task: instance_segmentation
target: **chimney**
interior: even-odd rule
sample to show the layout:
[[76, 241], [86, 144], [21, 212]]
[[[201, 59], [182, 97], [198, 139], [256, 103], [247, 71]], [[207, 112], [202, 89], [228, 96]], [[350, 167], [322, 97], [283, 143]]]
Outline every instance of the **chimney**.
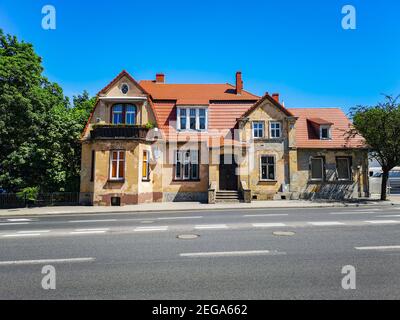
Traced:
[[156, 83], [164, 83], [165, 81], [165, 75], [163, 73], [159, 73], [157, 74], [156, 75]]
[[236, 94], [239, 95], [242, 93], [243, 85], [242, 77], [242, 73], [239, 71], [237, 72], [236, 73]]
[[279, 103], [279, 93], [274, 93], [273, 92], [272, 97], [275, 101]]

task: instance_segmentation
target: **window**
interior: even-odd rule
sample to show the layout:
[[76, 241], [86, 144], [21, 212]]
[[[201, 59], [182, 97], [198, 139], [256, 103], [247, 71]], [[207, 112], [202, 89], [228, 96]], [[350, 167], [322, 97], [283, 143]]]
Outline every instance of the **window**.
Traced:
[[111, 114], [111, 120], [113, 124], [125, 124], [132, 125], [136, 124], [136, 107], [135, 105], [127, 104], [117, 104], [113, 106], [112, 105]]
[[127, 105], [125, 111], [125, 124], [127, 124], [132, 125], [136, 123], [136, 107], [132, 105]]
[[177, 108], [177, 130], [207, 130], [207, 109], [203, 108]]
[[351, 180], [351, 159], [347, 157], [337, 157], [336, 160], [336, 166], [337, 176], [338, 180]]
[[254, 138], [263, 138], [264, 136], [264, 122], [258, 121], [256, 122], [252, 122], [253, 139]]
[[270, 137], [271, 139], [276, 138], [281, 138], [281, 122], [270, 122]]
[[129, 89], [129, 85], [127, 83], [123, 83], [121, 86], [121, 89], [120, 89], [123, 94], [126, 95], [128, 93]]
[[198, 150], [177, 150], [175, 153], [175, 165], [174, 163], [175, 171], [175, 180], [199, 180], [199, 167], [198, 154], [199, 154]]
[[271, 180], [275, 180], [275, 157], [273, 156], [261, 156], [260, 163], [260, 180], [265, 181]]
[[95, 171], [95, 150], [92, 150], [91, 157], [91, 176], [90, 180], [91, 182], [94, 181]]
[[321, 125], [320, 128], [320, 139], [330, 139], [331, 137], [330, 131], [330, 126], [326, 125]]
[[143, 151], [142, 171], [142, 180], [148, 180], [150, 179], [150, 175], [149, 158], [149, 152], [150, 151], [147, 150]]
[[115, 124], [122, 124], [123, 122], [123, 105], [114, 105], [112, 108], [112, 123]]
[[115, 150], [117, 151], [111, 151], [110, 164], [110, 179], [113, 180], [120, 180], [124, 179], [125, 169], [125, 151], [119, 150]]
[[322, 181], [324, 178], [324, 159], [321, 157], [314, 157], [316, 158], [311, 158], [310, 163], [310, 176], [311, 180], [317, 180]]

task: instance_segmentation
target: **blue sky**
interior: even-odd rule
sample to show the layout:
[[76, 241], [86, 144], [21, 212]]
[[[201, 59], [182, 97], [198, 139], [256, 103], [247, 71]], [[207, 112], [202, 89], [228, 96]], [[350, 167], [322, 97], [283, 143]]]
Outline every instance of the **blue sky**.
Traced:
[[[42, 57], [46, 76], [62, 86], [66, 95], [78, 94], [86, 89], [92, 94], [96, 93], [124, 68], [136, 79], [153, 79], [156, 72], [164, 72], [168, 83], [234, 83], [234, 75], [237, 70], [242, 70], [245, 89], [260, 95], [266, 92], [279, 92], [287, 107], [340, 107], [346, 109], [358, 104], [373, 104], [382, 99], [381, 93], [400, 95], [400, 2], [395, 0], [325, 0], [295, 0], [199, 1], [121, 1], [1, 0], [0, 5], [0, 28], [34, 44], [36, 52]], [[54, 5], [57, 11], [57, 30], [44, 30], [41, 26], [41, 8], [47, 4]], [[352, 4], [357, 10], [357, 30], [343, 30], [341, 26], [342, 15], [341, 10], [345, 4]]]

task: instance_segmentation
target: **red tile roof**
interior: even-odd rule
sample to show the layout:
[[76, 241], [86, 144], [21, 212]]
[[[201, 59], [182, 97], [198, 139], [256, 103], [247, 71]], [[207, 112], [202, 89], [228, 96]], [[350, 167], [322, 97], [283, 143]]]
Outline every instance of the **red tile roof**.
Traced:
[[257, 101], [259, 97], [243, 90], [241, 95], [237, 95], [235, 86], [228, 84], [175, 84], [157, 83], [153, 81], [146, 80], [139, 83], [151, 95], [154, 100], [174, 100], [179, 105], [185, 104], [192, 105], [196, 104], [201, 105], [207, 104], [214, 100], [237, 101], [241, 101], [248, 100]]
[[[291, 108], [290, 111], [294, 116], [299, 118], [296, 122], [296, 148], [325, 148], [329, 149], [344, 148], [361, 148], [365, 147], [364, 141], [362, 137], [358, 135], [349, 139], [347, 133], [351, 127], [351, 123], [341, 109], [337, 108]], [[328, 140], [320, 140], [318, 135], [315, 131], [313, 127], [308, 124], [310, 119], [329, 119], [329, 121], [332, 125], [331, 129], [332, 139]]]

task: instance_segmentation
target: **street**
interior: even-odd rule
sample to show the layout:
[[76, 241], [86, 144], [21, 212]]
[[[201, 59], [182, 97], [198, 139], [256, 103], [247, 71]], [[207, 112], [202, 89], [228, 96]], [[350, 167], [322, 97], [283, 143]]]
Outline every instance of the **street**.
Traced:
[[[400, 292], [400, 206], [365, 206], [358, 207], [246, 209], [203, 211], [135, 213], [70, 214], [48, 216], [16, 216], [0, 217], [0, 299], [398, 299]], [[351, 265], [356, 268], [356, 290], [346, 290], [342, 289], [342, 266]], [[44, 265], [53, 265], [56, 270], [56, 290], [43, 290], [41, 283], [44, 276], [41, 272]]]

